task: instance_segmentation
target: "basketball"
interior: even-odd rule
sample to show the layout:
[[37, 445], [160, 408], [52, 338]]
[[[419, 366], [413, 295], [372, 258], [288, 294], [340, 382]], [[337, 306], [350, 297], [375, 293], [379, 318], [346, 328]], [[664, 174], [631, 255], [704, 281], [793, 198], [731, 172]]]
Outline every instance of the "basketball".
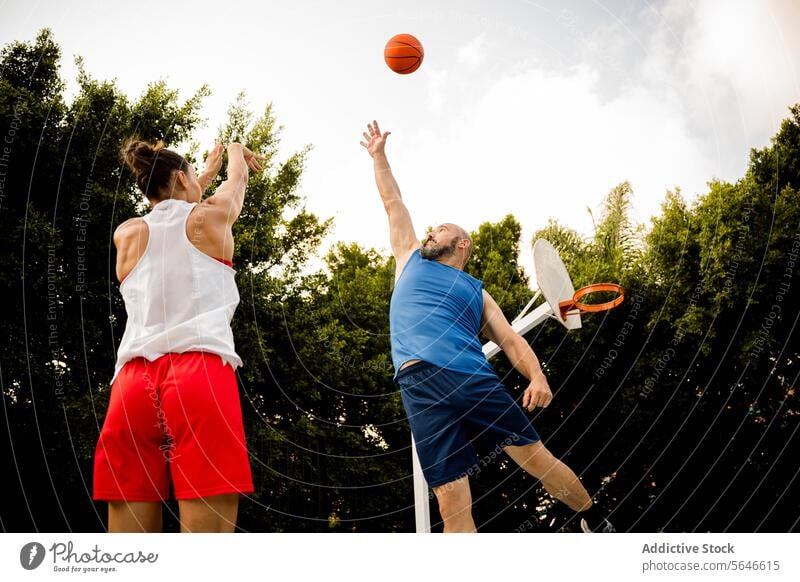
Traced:
[[409, 34], [399, 34], [392, 37], [387, 43], [384, 50], [384, 58], [386, 63], [393, 72], [400, 74], [409, 74], [417, 70], [423, 61], [424, 55], [423, 47], [417, 38]]

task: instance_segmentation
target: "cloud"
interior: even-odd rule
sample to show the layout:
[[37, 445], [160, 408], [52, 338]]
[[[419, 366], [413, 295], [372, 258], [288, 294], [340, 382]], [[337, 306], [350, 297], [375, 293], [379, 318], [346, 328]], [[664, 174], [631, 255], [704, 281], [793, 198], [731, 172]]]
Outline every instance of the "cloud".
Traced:
[[438, 110], [445, 104], [447, 99], [448, 79], [449, 75], [447, 69], [437, 69], [429, 66], [426, 70], [427, 82], [427, 102], [429, 107], [434, 110]]
[[502, 78], [461, 112], [460, 120], [445, 134], [432, 134], [429, 130], [414, 136], [398, 155], [398, 166], [403, 168], [402, 180], [417, 229], [448, 220], [472, 229], [485, 220], [497, 220], [511, 211], [524, 225], [526, 240], [551, 217], [588, 234], [593, 229], [586, 207], [597, 208], [605, 193], [621, 181], [630, 180], [637, 196], [635, 206], [640, 222], [657, 212], [666, 190], [680, 184], [693, 192], [703, 189], [710, 161], [690, 132], [677, 105], [643, 89], [631, 90], [608, 101], [597, 93], [597, 70], [581, 66], [558, 74], [537, 67]]
[[463, 46], [458, 50], [457, 57], [458, 62], [469, 65], [474, 66], [481, 64], [486, 59], [485, 51], [487, 42], [486, 35], [482, 33], [474, 37], [470, 42]]
[[[704, 1], [689, 9], [674, 1], [658, 13], [642, 14], [636, 26], [617, 24], [591, 40], [608, 52], [581, 59], [575, 66], [561, 70], [529, 63], [523, 69], [514, 64], [471, 102], [465, 103], [445, 133], [433, 134], [427, 130], [414, 137], [401, 157], [403, 166], [414, 169], [403, 177], [407, 191], [420, 194], [409, 202], [417, 214], [418, 228], [448, 220], [473, 228], [485, 220], [497, 220], [510, 211], [522, 221], [527, 238], [551, 217], [588, 235], [593, 229], [586, 207], [597, 208], [607, 190], [626, 179], [634, 186], [634, 217], [643, 224], [658, 213], [666, 191], [679, 186], [689, 199], [707, 191], [706, 181], [717, 178], [735, 181], [744, 174], [750, 147], [763, 147], [786, 115], [787, 106], [800, 100], [796, 55], [800, 55], [800, 40], [788, 30], [800, 21], [792, 16], [800, 10], [787, 2], [760, 3], [740, 1], [735, 5]], [[615, 67], [624, 73], [609, 87], [608, 71]], [[475, 38], [466, 47], [483, 44]]]
[[707, 176], [735, 180], [744, 172], [750, 147], [764, 147], [786, 115], [788, 106], [800, 101], [800, 39], [796, 33], [800, 17], [800, 5], [790, 0], [732, 0], [728, 2], [701, 0], [694, 4], [671, 0], [659, 9], [642, 10], [628, 21], [614, 20], [596, 29], [587, 42], [581, 55], [582, 61], [598, 68], [603, 79], [601, 91], [612, 96], [623, 90], [642, 88], [678, 104], [686, 125], [712, 158], [713, 164], [707, 168]]
[[[693, 86], [705, 88], [712, 106], [730, 110], [747, 134], [774, 133], [778, 123], [786, 114], [786, 106], [800, 100], [800, 70], [797, 65], [800, 48], [796, 27], [800, 20], [800, 7], [796, 2], [784, 1], [755, 2], [751, 0], [734, 0], [722, 3], [705, 0], [698, 4], [684, 33], [685, 50], [681, 63], [686, 73], [686, 81]], [[795, 31], [789, 29], [790, 23], [794, 24]]]

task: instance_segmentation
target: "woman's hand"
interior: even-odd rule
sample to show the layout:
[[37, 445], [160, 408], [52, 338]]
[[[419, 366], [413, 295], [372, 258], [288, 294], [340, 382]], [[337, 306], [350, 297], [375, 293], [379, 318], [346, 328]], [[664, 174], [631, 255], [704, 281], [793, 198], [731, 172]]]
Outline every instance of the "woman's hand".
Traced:
[[220, 143], [213, 148], [206, 158], [204, 172], [197, 178], [201, 185], [202, 190], [205, 191], [220, 171], [222, 166], [222, 161], [223, 145]]
[[245, 162], [250, 170], [257, 172], [262, 170], [262, 168], [258, 161], [266, 161], [268, 157], [256, 154], [246, 147], [242, 145], [242, 151], [244, 158]]

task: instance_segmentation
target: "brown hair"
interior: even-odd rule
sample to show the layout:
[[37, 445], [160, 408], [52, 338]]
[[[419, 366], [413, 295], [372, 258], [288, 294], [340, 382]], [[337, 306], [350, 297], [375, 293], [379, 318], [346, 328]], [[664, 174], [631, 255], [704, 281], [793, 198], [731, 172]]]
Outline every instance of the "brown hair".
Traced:
[[164, 191], [169, 187], [174, 170], [188, 172], [189, 164], [184, 157], [166, 148], [162, 140], [152, 144], [135, 138], [131, 138], [125, 142], [121, 150], [121, 157], [135, 175], [137, 185], [148, 198], [154, 200], [160, 200]]

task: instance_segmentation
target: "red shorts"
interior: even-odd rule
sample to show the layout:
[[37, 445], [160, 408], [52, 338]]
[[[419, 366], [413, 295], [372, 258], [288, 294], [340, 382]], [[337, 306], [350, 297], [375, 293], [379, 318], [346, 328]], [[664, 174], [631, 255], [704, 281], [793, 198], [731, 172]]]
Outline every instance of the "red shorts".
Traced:
[[206, 352], [169, 353], [151, 362], [142, 357], [126, 362], [112, 385], [109, 407], [96, 449], [94, 465], [94, 500], [160, 501], [168, 498], [171, 477], [176, 499], [190, 499], [228, 493], [250, 493], [254, 490], [244, 435], [241, 409], [235, 372], [219, 355]]

